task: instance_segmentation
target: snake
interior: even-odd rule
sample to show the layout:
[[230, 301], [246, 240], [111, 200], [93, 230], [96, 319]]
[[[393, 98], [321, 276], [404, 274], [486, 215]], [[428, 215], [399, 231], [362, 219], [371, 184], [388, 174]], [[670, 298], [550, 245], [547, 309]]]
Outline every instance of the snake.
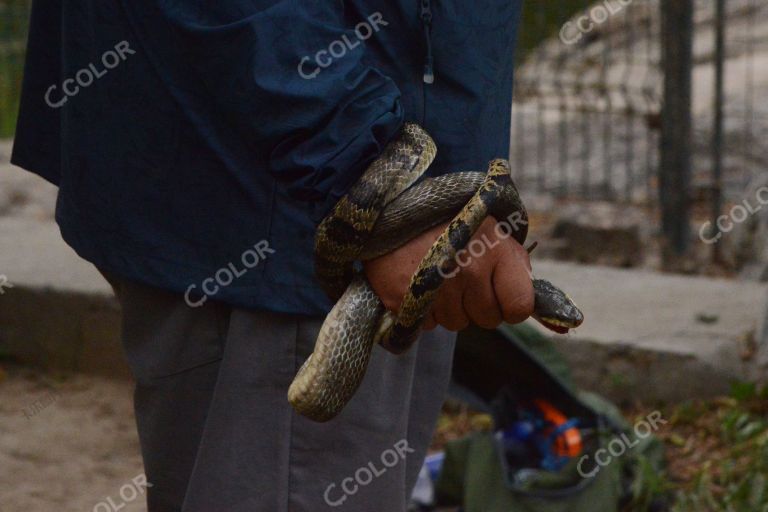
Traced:
[[[458, 253], [468, 245], [479, 226], [489, 216], [505, 227], [504, 233], [523, 245], [528, 233], [528, 216], [513, 179], [509, 162], [503, 158], [491, 161], [486, 172], [459, 172], [419, 180], [434, 160], [437, 150], [435, 143], [423, 128], [414, 123], [405, 123], [399, 134], [366, 169], [358, 180], [336, 204], [316, 229], [314, 256], [315, 274], [323, 290], [335, 303], [322, 324], [312, 353], [302, 364], [288, 389], [288, 401], [299, 414], [318, 422], [326, 422], [337, 416], [354, 395], [364, 377], [375, 344], [394, 354], [405, 353], [418, 338], [422, 325], [443, 282], [459, 270]], [[448, 225], [425, 255], [414, 274], [397, 314], [387, 310], [361, 270], [360, 263], [390, 252], [430, 229], [449, 221]], [[534, 318], [547, 328], [558, 333], [565, 333], [583, 323], [583, 314], [566, 293], [550, 282], [531, 275], [534, 292]]]

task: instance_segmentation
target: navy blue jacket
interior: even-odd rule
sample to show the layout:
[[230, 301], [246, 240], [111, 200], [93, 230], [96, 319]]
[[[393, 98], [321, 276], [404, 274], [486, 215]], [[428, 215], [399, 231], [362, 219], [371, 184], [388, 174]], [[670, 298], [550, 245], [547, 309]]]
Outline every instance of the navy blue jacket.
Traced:
[[61, 187], [55, 214], [65, 240], [84, 258], [115, 274], [186, 294], [191, 305], [201, 305], [210, 297], [243, 307], [302, 314], [323, 315], [331, 306], [312, 276], [313, 233], [318, 222], [408, 119], [422, 124], [436, 140], [439, 154], [430, 174], [484, 169], [489, 159], [508, 156], [514, 47], [522, 0], [120, 0], [34, 0], [20, 114], [12, 161]]

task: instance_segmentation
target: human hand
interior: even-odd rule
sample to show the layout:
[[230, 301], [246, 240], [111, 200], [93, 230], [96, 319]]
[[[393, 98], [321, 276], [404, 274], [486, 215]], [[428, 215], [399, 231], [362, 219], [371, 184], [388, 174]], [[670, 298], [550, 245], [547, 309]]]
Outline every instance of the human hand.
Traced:
[[[484, 253], [477, 257], [467, 254], [460, 259], [461, 263], [457, 272], [445, 280], [425, 321], [424, 328], [428, 330], [440, 325], [452, 331], [462, 330], [472, 322], [481, 327], [489, 329], [494, 328], [503, 321], [514, 324], [523, 321], [533, 313], [534, 301], [530, 263], [527, 251], [511, 237], [499, 237], [494, 229], [496, 221], [489, 217], [479, 227], [474, 238], [481, 240], [485, 247]], [[396, 250], [364, 263], [364, 267], [367, 278], [387, 309], [396, 312], [399, 308], [412, 276], [424, 256], [448, 224], [444, 224], [427, 231]]]

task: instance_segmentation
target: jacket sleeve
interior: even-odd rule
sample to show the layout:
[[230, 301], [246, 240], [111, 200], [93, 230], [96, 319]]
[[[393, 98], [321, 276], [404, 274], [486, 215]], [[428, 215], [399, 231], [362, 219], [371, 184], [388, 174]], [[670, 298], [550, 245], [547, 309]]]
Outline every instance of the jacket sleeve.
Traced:
[[[320, 203], [320, 210], [327, 211], [396, 134], [403, 123], [400, 92], [392, 80], [366, 63], [364, 42], [344, 20], [343, 2], [337, 0], [145, 0], [152, 6], [147, 16], [159, 14], [172, 32], [184, 64], [190, 69], [196, 82], [204, 87], [206, 97], [215, 102], [217, 110], [254, 155], [266, 154], [268, 172], [285, 185], [289, 195], [296, 199]], [[363, 35], [389, 29], [379, 13], [368, 13], [368, 26], [361, 29]], [[135, 11], [138, 0], [124, 0], [123, 6]]]

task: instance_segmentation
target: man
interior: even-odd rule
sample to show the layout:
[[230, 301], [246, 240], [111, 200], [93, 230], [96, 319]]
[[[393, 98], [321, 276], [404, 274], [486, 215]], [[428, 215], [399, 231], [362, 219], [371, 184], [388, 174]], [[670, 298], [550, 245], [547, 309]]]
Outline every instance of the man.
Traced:
[[[123, 306], [123, 336], [127, 357], [136, 379], [135, 409], [149, 488], [149, 510], [203, 512], [349, 510], [371, 512], [404, 511], [447, 387], [454, 332], [472, 321], [486, 327], [523, 320], [532, 312], [533, 300], [527, 255], [513, 240], [504, 240], [444, 285], [426, 327], [431, 329], [410, 352], [398, 358], [377, 348], [362, 387], [340, 416], [327, 424], [316, 424], [292, 412], [285, 397], [288, 385], [311, 349], [323, 317], [331, 306], [314, 279], [311, 259], [316, 225], [409, 120], [421, 124], [437, 142], [439, 152], [430, 174], [485, 169], [488, 161], [508, 154], [514, 44], [520, 11], [520, 0], [390, 0], [223, 0], [218, 2], [161, 0], [35, 0], [33, 7], [22, 101], [13, 162], [60, 186], [56, 217], [66, 242], [109, 277]], [[415, 267], [442, 227], [366, 265], [366, 275], [388, 308], [396, 310]], [[496, 234], [490, 219], [481, 230], [492, 241]]]

